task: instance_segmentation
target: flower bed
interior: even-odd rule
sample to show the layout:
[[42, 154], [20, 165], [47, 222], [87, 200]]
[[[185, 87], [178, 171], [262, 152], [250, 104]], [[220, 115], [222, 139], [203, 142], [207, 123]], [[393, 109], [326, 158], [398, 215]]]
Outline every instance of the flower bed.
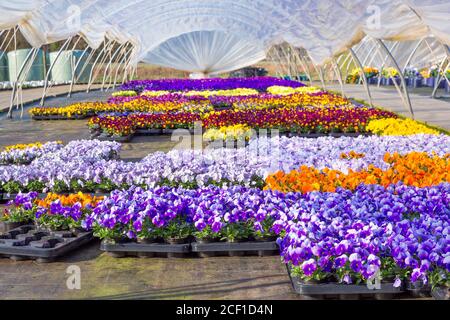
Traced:
[[135, 128], [149, 128], [153, 129], [168, 128], [183, 128], [188, 129], [193, 127], [195, 121], [201, 121], [204, 129], [216, 129], [220, 131], [222, 127], [229, 127], [239, 125], [255, 129], [277, 129], [282, 133], [329, 133], [333, 132], [340, 133], [365, 133], [367, 124], [370, 120], [388, 117], [396, 117], [392, 113], [376, 109], [345, 107], [339, 108], [327, 107], [325, 108], [289, 108], [254, 110], [226, 110], [201, 114], [186, 113], [140, 114], [133, 114], [122, 116], [101, 116], [90, 119], [88, 125], [91, 129], [95, 129], [119, 136], [126, 136], [134, 132]]
[[[293, 170], [288, 173], [280, 171], [267, 177], [266, 182], [266, 188], [283, 192], [309, 192], [313, 191], [336, 192], [337, 188], [342, 188], [352, 190], [356, 189], [361, 183], [368, 184], [376, 184], [386, 186], [400, 182], [406, 185], [411, 185], [421, 187], [433, 186], [445, 182], [450, 182], [450, 153], [443, 157], [431, 156], [425, 153], [412, 152], [403, 156], [396, 154], [390, 155], [388, 152], [384, 157], [385, 162], [390, 164], [389, 169], [384, 170], [371, 165], [366, 169], [360, 171], [344, 173], [338, 170], [331, 170], [327, 168], [322, 170], [318, 170], [312, 167], [303, 166], [298, 170]], [[362, 153], [360, 157], [365, 157]], [[343, 154], [344, 158], [348, 155]]]
[[[449, 227], [449, 184], [442, 184], [434, 187], [426, 188], [408, 187], [403, 185], [391, 186], [387, 188], [375, 185], [358, 187], [355, 192], [339, 190], [335, 193], [308, 193], [294, 206], [299, 210], [293, 210], [282, 219], [274, 223], [281, 229], [286, 230], [286, 235], [280, 243], [282, 258], [293, 267], [293, 275], [303, 281], [311, 280], [341, 283], [361, 283], [379, 272], [382, 280], [392, 281], [396, 287], [407, 281], [414, 283], [421, 280], [432, 285], [448, 285], [450, 266], [448, 258], [448, 240], [444, 237]], [[297, 194], [289, 194], [288, 197], [302, 197]]]
[[40, 157], [44, 154], [59, 151], [63, 146], [62, 141], [53, 141], [51, 142], [42, 143], [38, 142], [29, 144], [22, 144], [10, 146], [5, 147], [5, 150], [0, 153], [0, 164], [6, 165], [11, 164], [29, 164], [35, 159]]
[[[371, 165], [386, 170], [390, 165], [383, 160], [385, 153], [399, 153], [403, 155], [416, 151], [427, 152], [430, 156], [434, 152], [441, 158], [450, 152], [450, 137], [445, 135], [414, 135], [402, 137], [393, 136], [346, 138], [335, 138], [325, 137], [316, 139], [296, 138], [258, 138], [251, 141], [248, 147], [237, 149], [208, 149], [203, 152], [188, 150], [174, 150], [167, 153], [159, 152], [153, 153], [136, 163], [113, 160], [96, 160], [91, 156], [84, 158], [82, 153], [76, 158], [66, 158], [63, 153], [57, 157], [50, 156], [43, 161], [36, 160], [28, 166], [0, 166], [0, 185], [5, 193], [15, 193], [19, 191], [47, 191], [62, 192], [77, 191], [92, 192], [96, 190], [103, 192], [133, 185], [152, 187], [158, 185], [182, 186], [192, 188], [215, 183], [221, 185], [238, 184], [263, 187], [266, 176], [279, 170], [287, 172], [305, 165], [319, 169], [328, 168], [346, 172], [350, 169], [359, 171], [367, 168]], [[348, 154], [352, 151], [365, 155], [361, 158], [343, 158], [342, 154]], [[107, 147], [101, 154], [109, 154]], [[91, 142], [84, 142], [88, 147]], [[102, 142], [95, 142], [101, 146]]]
[[0, 254], [7, 256], [14, 260], [21, 260], [25, 258], [35, 259], [39, 262], [48, 262], [77, 248], [88, 242], [92, 239], [92, 232], [81, 229], [81, 222], [92, 210], [102, 198], [94, 197], [80, 193], [65, 196], [65, 195], [48, 194], [46, 198], [41, 200], [37, 199], [37, 192], [26, 194], [20, 194], [10, 203], [10, 207], [6, 209], [2, 219], [6, 223], [16, 223], [16, 228], [8, 230], [0, 235], [1, 240], [0, 247]]
[[422, 134], [439, 134], [438, 131], [427, 127], [411, 119], [385, 118], [387, 119], [381, 119], [371, 120], [367, 126], [367, 130], [376, 134], [381, 135], [399, 135]]
[[[289, 265], [292, 277], [310, 285], [314, 281], [340, 284], [360, 284], [378, 274], [382, 281], [390, 282], [393, 287], [404, 287], [405, 283], [429, 282], [433, 286], [448, 286], [450, 263], [448, 252], [449, 241], [445, 236], [450, 228], [450, 183], [443, 183], [436, 186], [421, 188], [399, 184], [386, 187], [378, 185], [360, 185], [353, 191], [339, 189], [334, 192], [284, 193], [241, 187], [224, 188], [210, 187], [193, 190], [163, 187], [146, 190], [135, 188], [125, 191], [113, 191], [110, 196], [97, 203], [96, 207], [80, 222], [84, 228], [93, 229], [96, 236], [115, 242], [131, 241], [180, 243], [187, 242], [194, 237], [199, 241], [206, 240], [236, 242], [244, 240], [271, 239], [278, 234], [281, 254], [285, 263]], [[61, 204], [57, 201], [51, 203], [59, 213]]]
[[392, 113], [376, 109], [345, 107], [327, 107], [325, 108], [284, 108], [265, 110], [240, 110], [236, 111], [228, 110], [209, 113], [203, 116], [203, 124], [205, 128], [218, 128], [222, 126], [229, 126], [239, 124], [243, 124], [255, 129], [278, 129], [281, 131], [285, 131], [306, 133], [347, 132], [365, 132], [365, 125], [372, 119], [391, 117], [396, 117]]
[[280, 86], [299, 87], [305, 86], [302, 83], [295, 81], [281, 79], [269, 77], [255, 77], [253, 78], [230, 78], [226, 79], [218, 78], [193, 80], [191, 79], [173, 79], [151, 80], [134, 80], [124, 84], [119, 88], [122, 90], [133, 90], [137, 92], [141, 92], [145, 90], [160, 91], [160, 90], [173, 91], [184, 91], [197, 90], [201, 91], [210, 90], [229, 90], [243, 88], [255, 89], [259, 91], [266, 91], [267, 88], [276, 85]]

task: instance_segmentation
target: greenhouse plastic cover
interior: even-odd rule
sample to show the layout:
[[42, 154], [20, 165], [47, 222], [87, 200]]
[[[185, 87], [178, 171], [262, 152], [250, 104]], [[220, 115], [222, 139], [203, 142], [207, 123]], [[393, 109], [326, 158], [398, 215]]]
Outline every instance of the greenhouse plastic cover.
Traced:
[[198, 73], [218, 73], [240, 68], [264, 59], [266, 51], [273, 45], [286, 41], [295, 46], [306, 48], [314, 62], [321, 63], [359, 42], [367, 35], [378, 39], [393, 40], [414, 40], [431, 35], [444, 44], [450, 44], [450, 1], [432, 0], [150, 0], [0, 0], [0, 29], [7, 29], [17, 25], [30, 44], [36, 47], [80, 34], [92, 48], [98, 48], [106, 37], [120, 43], [129, 42], [134, 45], [133, 63], [143, 60], [147, 62]]

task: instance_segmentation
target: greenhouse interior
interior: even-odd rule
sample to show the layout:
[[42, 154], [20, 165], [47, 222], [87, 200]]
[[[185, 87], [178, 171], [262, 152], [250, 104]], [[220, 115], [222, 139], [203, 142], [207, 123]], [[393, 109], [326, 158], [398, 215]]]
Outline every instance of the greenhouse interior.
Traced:
[[450, 2], [446, 0], [151, 0], [0, 0], [0, 275], [0, 299], [51, 300], [68, 299], [281, 300], [450, 300], [450, 48]]

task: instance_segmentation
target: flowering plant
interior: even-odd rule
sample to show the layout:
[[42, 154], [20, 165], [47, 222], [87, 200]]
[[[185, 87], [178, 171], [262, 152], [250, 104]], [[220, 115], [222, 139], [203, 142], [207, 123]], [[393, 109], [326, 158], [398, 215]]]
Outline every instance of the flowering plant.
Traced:
[[292, 87], [278, 86], [272, 86], [268, 88], [267, 87], [267, 92], [274, 95], [290, 95], [296, 93], [314, 93], [321, 92], [321, 89], [316, 87], [311, 87], [307, 86], [294, 88]]
[[104, 198], [102, 197], [97, 197], [79, 192], [78, 194], [61, 195], [50, 193], [43, 199], [35, 199], [35, 221], [37, 225], [54, 230], [67, 230], [71, 228], [80, 228], [82, 219]]
[[385, 170], [369, 165], [368, 169], [356, 172], [350, 171], [346, 174], [338, 170], [330, 170], [327, 168], [320, 170], [311, 167], [303, 166], [298, 170], [293, 170], [288, 173], [280, 171], [267, 177], [266, 182], [266, 189], [277, 190], [283, 192], [309, 192], [313, 191], [334, 192], [339, 188], [343, 188], [353, 190], [360, 184], [378, 184], [386, 186], [400, 182], [406, 185], [411, 185], [421, 187], [436, 185], [445, 182], [450, 182], [450, 154], [443, 157], [430, 156], [425, 153], [420, 153], [414, 152], [403, 156], [396, 154], [390, 155], [388, 152], [385, 156], [385, 162], [390, 164], [389, 169]]
[[27, 144], [21, 144], [9, 146], [5, 147], [5, 150], [0, 153], [0, 164], [27, 164], [31, 163], [34, 159], [38, 158], [47, 153], [54, 152], [61, 149], [63, 145], [61, 141], [55, 141], [49, 142], [43, 144], [39, 142]]
[[396, 69], [392, 67], [390, 67], [382, 69], [382, 74], [385, 78], [389, 78], [391, 77], [393, 78], [399, 75], [397, 69]]
[[401, 135], [424, 134], [432, 134], [436, 135], [440, 133], [436, 130], [432, 129], [415, 121], [411, 119], [386, 118], [384, 119], [379, 119], [371, 120], [366, 127], [367, 131], [372, 132], [379, 135]]
[[236, 140], [249, 140], [252, 135], [252, 129], [246, 125], [239, 124], [232, 126], [225, 126], [218, 129], [209, 129], [204, 133], [203, 138], [205, 140], [225, 140], [229, 139]]
[[[445, 230], [449, 227], [448, 212], [450, 208], [447, 198], [449, 183], [428, 188], [407, 187], [403, 185], [392, 185], [387, 188], [380, 186], [360, 186], [354, 192], [339, 190], [335, 193], [311, 193], [300, 197], [292, 213], [273, 223], [286, 231], [286, 236], [279, 242], [282, 258], [295, 269], [295, 274], [305, 280], [312, 279], [320, 280], [332, 275], [337, 282], [350, 283], [365, 281], [379, 272], [383, 280], [391, 281], [396, 288], [407, 279], [414, 283], [418, 280], [430, 281], [432, 285], [447, 284], [450, 268], [446, 243], [442, 234], [434, 232], [435, 228]], [[291, 198], [299, 194], [289, 194]], [[419, 207], [430, 201], [425, 207]], [[439, 278], [434, 276], [441, 273]], [[413, 235], [420, 235], [420, 239]]]
[[172, 79], [150, 80], [134, 80], [126, 83], [121, 86], [121, 90], [133, 90], [139, 92], [146, 90], [158, 91], [162, 90], [173, 91], [186, 91], [195, 90], [199, 91], [212, 90], [229, 90], [243, 88], [255, 89], [259, 91], [265, 91], [268, 87], [276, 85], [284, 86], [297, 87], [305, 86], [302, 83], [295, 81], [281, 79], [269, 77], [255, 77], [253, 78], [220, 78], [200, 79], [196, 80], [190, 79]]
[[38, 193], [31, 192], [33, 193], [24, 194], [20, 193], [16, 196], [14, 200], [9, 201], [6, 208], [5, 208], [2, 216], [0, 216], [0, 221], [23, 223], [30, 221], [34, 216], [35, 210], [33, 210], [33, 202]]
[[136, 96], [138, 94], [135, 91], [131, 90], [127, 90], [125, 91], [117, 91], [112, 93], [112, 96], [115, 97], [121, 96], [124, 97]]

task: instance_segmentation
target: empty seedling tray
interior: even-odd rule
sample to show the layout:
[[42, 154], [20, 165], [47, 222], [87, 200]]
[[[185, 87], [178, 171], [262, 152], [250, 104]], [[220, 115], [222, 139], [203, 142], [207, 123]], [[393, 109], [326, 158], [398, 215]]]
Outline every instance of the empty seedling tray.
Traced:
[[35, 259], [39, 262], [50, 262], [56, 258], [64, 255], [76, 249], [92, 240], [93, 236], [93, 232], [79, 232], [76, 234], [70, 231], [45, 231], [37, 229], [34, 225], [24, 225], [9, 231], [0, 235], [0, 256], [8, 257], [14, 260]]
[[183, 257], [187, 254], [191, 252], [190, 243], [178, 244], [154, 243], [121, 242], [113, 243], [102, 241], [100, 249], [106, 252], [110, 255], [114, 257], [136, 256], [143, 257], [156, 257], [154, 256], [171, 258], [174, 257]]
[[199, 255], [207, 257], [209, 253], [210, 254], [214, 254], [229, 253], [232, 257], [236, 253], [241, 253], [250, 255], [255, 254], [260, 256], [271, 255], [278, 253], [278, 247], [275, 241], [248, 241], [246, 242], [204, 242], [206, 243], [195, 242], [191, 243], [191, 247], [192, 251], [201, 254]]

